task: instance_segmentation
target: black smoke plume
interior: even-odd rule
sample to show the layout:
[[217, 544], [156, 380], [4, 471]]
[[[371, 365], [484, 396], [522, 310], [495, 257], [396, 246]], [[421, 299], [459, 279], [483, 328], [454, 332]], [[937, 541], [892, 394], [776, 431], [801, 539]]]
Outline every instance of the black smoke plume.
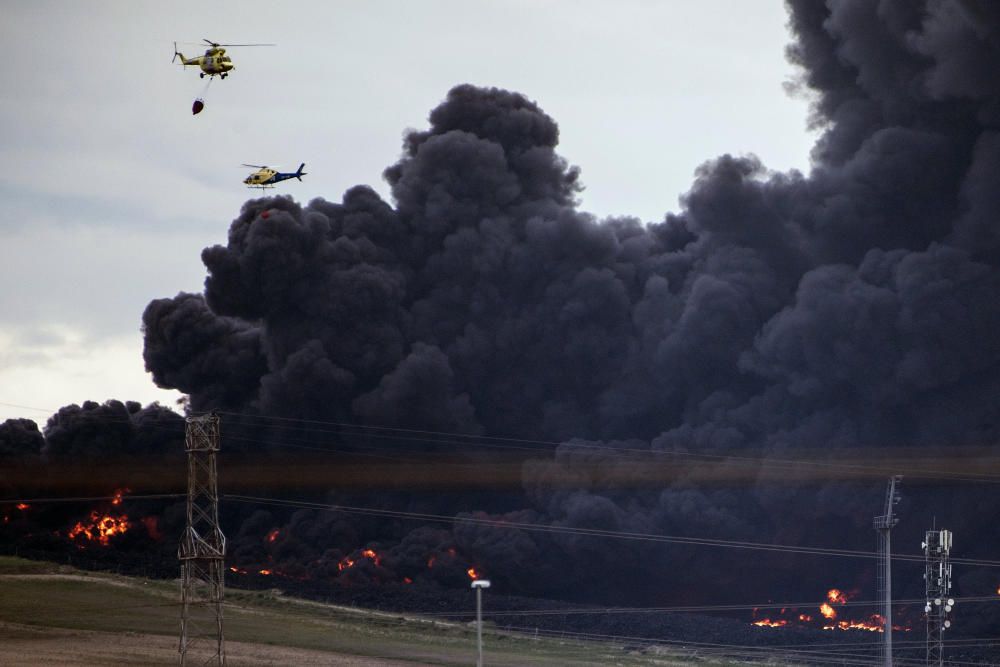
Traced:
[[[460, 84], [430, 113], [428, 129], [407, 134], [399, 161], [385, 170], [392, 202], [365, 185], [349, 189], [339, 203], [318, 198], [303, 206], [283, 196], [248, 201], [230, 227], [228, 243], [205, 249], [206, 291], [152, 301], [143, 315], [146, 366], [158, 384], [189, 394], [191, 410], [227, 413], [233, 460], [286, 462], [310, 447], [428, 467], [442, 451], [477, 464], [496, 460], [476, 436], [529, 440], [519, 485], [470, 491], [332, 490], [322, 497], [336, 502], [555, 526], [872, 549], [871, 516], [880, 511], [886, 475], [924, 458], [941, 474], [971, 465], [996, 472], [1000, 377], [1000, 5], [983, 1], [790, 0], [791, 58], [802, 70], [794, 87], [813, 101], [811, 122], [820, 132], [808, 174], [771, 172], [754, 156], [723, 155], [701, 165], [679, 211], [649, 225], [627, 216], [599, 220], [577, 208], [581, 172], [557, 155], [558, 126], [537, 104], [519, 93]], [[467, 522], [433, 525], [308, 511], [262, 514], [245, 507], [234, 548], [256, 568], [272, 563], [298, 578], [314, 571], [368, 583], [423, 579], [457, 587], [467, 566], [481, 568], [505, 590], [527, 595], [615, 604], [818, 598], [830, 587], [872, 586], [873, 564], [530, 532]], [[995, 484], [951, 481], [911, 473], [898, 544], [912, 554], [932, 520], [952, 530], [965, 557], [996, 558], [998, 539], [989, 524], [1000, 510]], [[876, 474], [852, 476], [841, 466], [771, 466], [785, 460], [885, 464]], [[629, 485], [617, 474], [638, 462], [664, 476], [658, 484]], [[979, 569], [960, 581], [970, 596], [1000, 584], [1000, 575]], [[40, 448], [29, 429], [13, 425], [0, 447]], [[54, 423], [41, 451], [70, 452], [76, 445]], [[419, 430], [422, 438], [375, 438], [357, 426]], [[908, 598], [924, 595], [919, 569], [909, 568], [900, 586]], [[110, 436], [106, 450], [129, 448]], [[357, 555], [378, 548], [380, 561]]]

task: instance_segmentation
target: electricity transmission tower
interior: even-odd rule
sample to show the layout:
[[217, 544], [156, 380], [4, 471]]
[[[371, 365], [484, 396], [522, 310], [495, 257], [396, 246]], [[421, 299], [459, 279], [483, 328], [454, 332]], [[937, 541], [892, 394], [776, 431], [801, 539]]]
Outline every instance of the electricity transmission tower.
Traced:
[[951, 589], [951, 566], [949, 559], [952, 542], [952, 533], [947, 530], [931, 530], [926, 532], [923, 547], [925, 551], [925, 567], [926, 603], [925, 608], [927, 628], [926, 649], [926, 665], [943, 666], [943, 632], [952, 625], [947, 616], [954, 606], [955, 601], [948, 597]]
[[181, 666], [191, 663], [225, 665], [223, 616], [225, 538], [219, 526], [216, 457], [220, 444], [219, 416], [211, 414], [187, 417], [185, 445], [188, 456], [187, 525], [179, 545], [178, 554], [182, 567], [182, 611], [179, 651]]
[[875, 517], [873, 521], [874, 529], [879, 532], [878, 551], [878, 594], [877, 599], [881, 600], [883, 631], [883, 641], [878, 645], [879, 651], [877, 664], [892, 667], [892, 627], [891, 606], [892, 602], [891, 553], [890, 533], [892, 528], [898, 523], [898, 517], [893, 514], [894, 507], [900, 500], [898, 486], [903, 476], [895, 475], [889, 479], [883, 514]]

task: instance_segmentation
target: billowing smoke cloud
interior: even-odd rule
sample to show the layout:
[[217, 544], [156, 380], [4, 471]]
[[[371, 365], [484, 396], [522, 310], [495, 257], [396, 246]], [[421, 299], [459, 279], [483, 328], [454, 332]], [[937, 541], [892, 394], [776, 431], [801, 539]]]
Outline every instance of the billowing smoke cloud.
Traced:
[[9, 419], [0, 425], [0, 490], [8, 497], [17, 497], [23, 484], [23, 470], [37, 463], [44, 445], [44, 439], [35, 422], [27, 419]]
[[[658, 486], [626, 488], [613, 473], [646, 450], [649, 466], [670, 466], [687, 456], [738, 453], [762, 459], [910, 457], [911, 447], [945, 462], [957, 447], [993, 445], [999, 432], [1000, 290], [1000, 5], [975, 1], [790, 0], [791, 60], [801, 66], [800, 91], [813, 99], [813, 124], [822, 130], [809, 174], [769, 172], [754, 156], [723, 155], [700, 166], [680, 211], [648, 225], [628, 216], [599, 220], [577, 208], [581, 173], [557, 155], [558, 126], [537, 104], [518, 93], [461, 84], [429, 116], [429, 129], [408, 133], [400, 160], [385, 171], [393, 202], [362, 185], [349, 189], [339, 204], [317, 198], [304, 207], [284, 196], [248, 201], [230, 227], [228, 244], [205, 249], [206, 292], [153, 301], [143, 315], [146, 365], [159, 385], [186, 392], [192, 409], [564, 442], [526, 465], [518, 493], [355, 495], [369, 504], [573, 527], [871, 548], [870, 520], [883, 495], [882, 480], [797, 482], [795, 473], [780, 484], [759, 463], [735, 462], [688, 467]], [[632, 604], [723, 596], [730, 586], [761, 599], [813, 595], [829, 581], [802, 582], [822, 572], [870, 585], [871, 567], [785, 556], [764, 560], [751, 582], [734, 554], [558, 534], [539, 534], [459, 522], [450, 530], [303, 513], [290, 520], [250, 513], [236, 541], [248, 559], [331, 568], [358, 549], [378, 545], [385, 560], [364, 564], [371, 579], [428, 576], [428, 553], [483, 567], [509, 591]], [[976, 485], [914, 489], [909, 500], [911, 552], [932, 517], [961, 536], [1000, 512], [1000, 497]], [[699, 476], [721, 465], [741, 474], [740, 483], [698, 484]], [[282, 551], [265, 553], [262, 540], [278, 526]], [[320, 439], [352, 447], [352, 437], [329, 428]], [[46, 448], [63, 448], [57, 432], [51, 424]], [[287, 433], [256, 434], [279, 445]], [[964, 554], [988, 556], [985, 542]], [[922, 596], [920, 577], [906, 592]]]
[[[580, 172], [557, 155], [557, 124], [523, 94], [458, 85], [430, 115], [430, 128], [407, 135], [400, 161], [386, 170], [393, 204], [361, 185], [348, 191], [340, 204], [318, 199], [303, 207], [284, 197], [249, 201], [231, 227], [228, 244], [202, 253], [209, 271], [204, 298], [188, 295], [153, 302], [144, 315], [147, 366], [161, 384], [190, 394], [193, 408], [546, 440], [583, 439], [673, 453], [841, 456], [908, 446], [947, 455], [948, 446], [992, 444], [997, 435], [998, 343], [1000, 142], [999, 11], [991, 2], [790, 2], [791, 60], [802, 66], [801, 89], [813, 98], [813, 124], [822, 129], [810, 174], [769, 172], [755, 157], [724, 155], [701, 166], [680, 212], [648, 225], [627, 217], [598, 220], [576, 208]], [[873, 536], [865, 529], [882, 493], [880, 483], [773, 484], [699, 486], [681, 476], [659, 488], [639, 492], [603, 482], [594, 470], [612, 470], [628, 457], [569, 442], [526, 468], [522, 504], [495, 503], [561, 526], [829, 543], [830, 535], [866, 548]], [[464, 524], [454, 531], [455, 544], [521, 591], [570, 596], [575, 581], [598, 581], [604, 599], [634, 596], [639, 580], [677, 581], [642, 564], [671, 560], [725, 572], [725, 556], [703, 558], [665, 547], [614, 545], [580, 537], [544, 537]], [[912, 508], [922, 513], [938, 494], [928, 491]], [[948, 520], [963, 523], [961, 512], [941, 510]]]

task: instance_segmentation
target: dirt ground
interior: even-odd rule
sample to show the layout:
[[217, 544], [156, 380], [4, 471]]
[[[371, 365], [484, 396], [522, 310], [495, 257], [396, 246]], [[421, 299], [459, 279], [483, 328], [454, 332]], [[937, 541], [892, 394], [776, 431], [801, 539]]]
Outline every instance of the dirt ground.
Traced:
[[[180, 615], [177, 582], [143, 580], [101, 573], [80, 572], [61, 566], [0, 556], [0, 666], [66, 666], [177, 665]], [[226, 660], [229, 665], [271, 666], [462, 667], [474, 663], [475, 632], [466, 624], [339, 606], [286, 597], [279, 592], [230, 589], [226, 606]], [[537, 667], [672, 666], [684, 663], [672, 657], [626, 651], [623, 646], [521, 636], [487, 629], [484, 640], [487, 663], [499, 667]], [[189, 665], [203, 664], [215, 656], [208, 642], [195, 647], [203, 649], [189, 654]]]
[[[110, 633], [34, 627], [4, 623], [0, 625], [0, 664], [11, 667], [60, 667], [130, 665], [176, 665], [178, 661], [177, 637], [132, 633]], [[428, 664], [415, 662], [353, 656], [320, 651], [238, 642], [226, 642], [226, 665], [254, 667], [294, 665], [309, 667], [315, 666], [398, 667], [421, 667]]]

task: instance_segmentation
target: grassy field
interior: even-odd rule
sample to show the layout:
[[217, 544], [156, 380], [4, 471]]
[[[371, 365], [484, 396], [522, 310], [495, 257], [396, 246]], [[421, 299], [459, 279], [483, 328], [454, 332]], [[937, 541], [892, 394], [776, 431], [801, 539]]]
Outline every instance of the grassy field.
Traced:
[[[153, 581], [75, 570], [67, 567], [0, 556], [0, 665], [176, 664], [180, 612], [178, 582]], [[287, 598], [276, 592], [226, 590], [225, 624], [227, 663], [241, 665], [469, 665], [475, 663], [475, 634], [472, 626], [334, 606]], [[498, 666], [551, 665], [609, 665], [634, 666], [691, 664], [696, 659], [665, 651], [634, 652], [609, 644], [534, 638], [484, 630], [485, 663]], [[700, 665], [723, 665], [728, 663], [698, 659]]]

